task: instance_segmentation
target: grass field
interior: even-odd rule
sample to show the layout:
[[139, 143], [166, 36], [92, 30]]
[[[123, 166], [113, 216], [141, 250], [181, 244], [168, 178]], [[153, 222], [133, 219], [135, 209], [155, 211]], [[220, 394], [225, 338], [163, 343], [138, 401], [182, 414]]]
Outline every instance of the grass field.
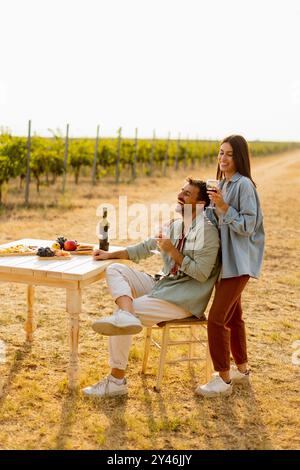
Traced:
[[[259, 281], [251, 280], [244, 294], [244, 313], [247, 326], [249, 355], [253, 378], [249, 387], [235, 386], [232, 396], [214, 399], [203, 399], [194, 395], [194, 387], [205, 378], [198, 365], [189, 370], [185, 364], [167, 367], [161, 393], [154, 392], [157, 354], [151, 354], [149, 372], [145, 377], [140, 374], [143, 349], [143, 333], [134, 337], [128, 373], [129, 397], [103, 400], [87, 400], [79, 393], [69, 393], [66, 386], [66, 370], [68, 363], [68, 320], [65, 310], [65, 295], [62, 289], [36, 288], [36, 312], [37, 328], [33, 345], [26, 345], [23, 326], [26, 316], [26, 288], [22, 285], [0, 284], [0, 339], [7, 344], [7, 362], [0, 365], [0, 449], [300, 449], [300, 365], [292, 365], [293, 342], [300, 339], [300, 206], [299, 202], [300, 178], [300, 152], [296, 150], [289, 153], [254, 159], [253, 173], [260, 195], [265, 216], [266, 246], [263, 274]], [[53, 239], [59, 234], [87, 242], [95, 242], [96, 207], [102, 202], [116, 202], [119, 194], [128, 196], [128, 203], [173, 202], [186, 174], [180, 173], [169, 178], [143, 179], [133, 184], [115, 186], [106, 182], [93, 189], [86, 183], [75, 189], [70, 182], [67, 194], [63, 197], [41, 188], [41, 196], [28, 210], [20, 206], [22, 196], [15, 187], [10, 190], [9, 200], [11, 205], [2, 211], [0, 217], [0, 243], [27, 237]], [[93, 333], [89, 325], [94, 318], [112, 313], [113, 305], [104, 282], [99, 282], [84, 291], [80, 339], [81, 387], [94, 382], [107, 373], [107, 339]], [[159, 256], [139, 264], [138, 268], [154, 273], [160, 268]], [[193, 175], [204, 179], [215, 174], [214, 166], [193, 171]]]

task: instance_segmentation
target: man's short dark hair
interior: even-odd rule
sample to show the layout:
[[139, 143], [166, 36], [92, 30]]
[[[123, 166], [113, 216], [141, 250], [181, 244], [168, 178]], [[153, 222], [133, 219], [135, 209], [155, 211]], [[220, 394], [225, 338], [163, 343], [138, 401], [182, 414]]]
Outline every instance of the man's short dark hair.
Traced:
[[210, 202], [210, 200], [208, 196], [207, 189], [205, 181], [200, 180], [192, 178], [193, 177], [188, 177], [186, 178], [186, 182], [187, 182], [191, 185], [198, 188], [198, 200], [205, 201], [205, 203], [204, 207], [208, 206]]

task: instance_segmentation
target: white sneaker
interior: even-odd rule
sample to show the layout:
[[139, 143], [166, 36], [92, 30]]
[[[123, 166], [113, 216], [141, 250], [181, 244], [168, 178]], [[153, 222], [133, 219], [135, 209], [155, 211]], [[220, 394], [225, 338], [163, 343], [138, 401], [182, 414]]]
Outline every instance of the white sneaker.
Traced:
[[128, 388], [126, 378], [122, 384], [117, 383], [115, 378], [110, 375], [101, 381], [91, 386], [85, 387], [87, 388], [82, 389], [83, 394], [87, 396], [100, 397], [109, 397], [121, 395], [126, 395], [128, 392]]
[[236, 365], [232, 365], [230, 369], [230, 378], [233, 383], [249, 383], [250, 380], [250, 376], [249, 372], [245, 374], [245, 373], [240, 372]]
[[92, 328], [98, 333], [109, 336], [122, 335], [128, 335], [135, 334], [139, 333], [142, 329], [142, 325], [140, 320], [132, 314], [128, 312], [121, 309], [117, 309], [115, 313], [109, 317], [105, 317], [100, 319], [96, 321], [92, 324]]
[[228, 384], [218, 375], [217, 375], [211, 379], [207, 384], [200, 386], [200, 385], [196, 388], [195, 393], [198, 395], [209, 397], [213, 397], [221, 395], [230, 395], [232, 392], [232, 383]]

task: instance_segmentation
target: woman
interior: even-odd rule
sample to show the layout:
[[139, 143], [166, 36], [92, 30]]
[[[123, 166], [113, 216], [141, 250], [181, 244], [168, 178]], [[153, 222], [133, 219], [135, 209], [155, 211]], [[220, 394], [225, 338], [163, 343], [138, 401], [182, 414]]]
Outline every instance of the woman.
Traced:
[[[220, 279], [216, 284], [215, 295], [208, 317], [208, 340], [214, 368], [218, 373], [207, 384], [197, 387], [196, 393], [205, 396], [229, 395], [232, 391], [232, 382], [246, 382], [250, 379], [247, 363], [246, 336], [244, 322], [242, 318], [241, 295], [250, 277], [259, 278], [262, 263], [264, 247], [264, 238], [263, 219], [256, 187], [251, 175], [248, 144], [242, 136], [233, 135], [224, 139], [221, 144], [218, 159], [217, 179], [220, 180], [219, 189], [215, 192], [209, 191], [209, 197], [215, 206], [215, 210], [207, 209], [207, 215], [218, 223], [220, 233], [222, 254], [222, 268]], [[230, 368], [230, 350], [236, 365]]]

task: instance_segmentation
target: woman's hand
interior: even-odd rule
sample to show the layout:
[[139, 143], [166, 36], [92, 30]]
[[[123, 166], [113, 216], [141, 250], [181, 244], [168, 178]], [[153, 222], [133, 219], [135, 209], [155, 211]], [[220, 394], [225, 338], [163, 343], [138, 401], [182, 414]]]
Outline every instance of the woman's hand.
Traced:
[[97, 249], [93, 251], [93, 260], [105, 260], [110, 258], [110, 257], [108, 252], [100, 249]]
[[211, 191], [207, 190], [208, 195], [210, 200], [214, 203], [217, 209], [222, 213], [226, 213], [229, 207], [229, 205], [224, 201], [222, 193], [220, 189], [215, 189], [217, 190]]

